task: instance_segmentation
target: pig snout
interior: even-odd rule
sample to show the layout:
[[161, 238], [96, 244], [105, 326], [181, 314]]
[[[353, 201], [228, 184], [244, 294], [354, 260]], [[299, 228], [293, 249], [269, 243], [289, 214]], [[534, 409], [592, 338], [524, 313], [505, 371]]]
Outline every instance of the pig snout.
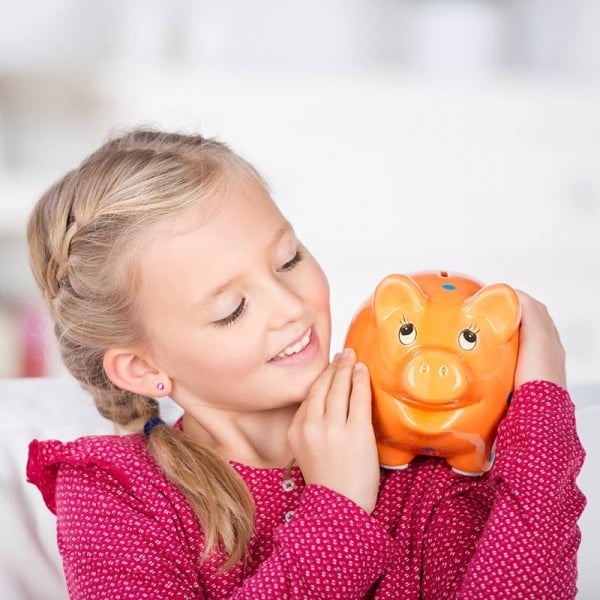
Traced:
[[402, 373], [402, 384], [405, 391], [412, 399], [424, 404], [440, 405], [456, 403], [462, 399], [468, 388], [468, 370], [459, 357], [443, 350], [429, 349], [418, 353], [409, 359]]

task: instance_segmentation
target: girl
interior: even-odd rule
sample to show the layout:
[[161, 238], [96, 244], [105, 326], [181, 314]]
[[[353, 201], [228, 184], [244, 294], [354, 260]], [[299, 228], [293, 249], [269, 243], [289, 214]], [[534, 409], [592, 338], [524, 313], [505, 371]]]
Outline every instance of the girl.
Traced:
[[[575, 483], [584, 455], [575, 430], [573, 406], [565, 389], [564, 353], [557, 332], [543, 305], [522, 293], [521, 345], [512, 404], [497, 436], [497, 462], [483, 478], [471, 478], [454, 473], [438, 458], [416, 458], [406, 471], [380, 471], [371, 419], [369, 375], [348, 349], [329, 362], [330, 324], [328, 283], [322, 271], [273, 202], [259, 173], [221, 143], [199, 137], [136, 130], [104, 145], [43, 195], [30, 218], [28, 233], [32, 268], [53, 318], [64, 361], [69, 370], [94, 397], [100, 414], [138, 434], [31, 443], [27, 474], [57, 517], [57, 537], [71, 598], [279, 599], [572, 598], [576, 592], [577, 522], [585, 502]], [[156, 397], [169, 396], [183, 409], [183, 418], [171, 427], [160, 419]]]

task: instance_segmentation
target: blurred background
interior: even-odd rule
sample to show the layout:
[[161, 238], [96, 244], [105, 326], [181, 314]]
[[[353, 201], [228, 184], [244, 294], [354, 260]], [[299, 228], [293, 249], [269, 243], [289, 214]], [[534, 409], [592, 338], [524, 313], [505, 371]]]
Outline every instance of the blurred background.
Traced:
[[28, 267], [24, 233], [27, 216], [38, 196], [55, 180], [115, 132], [139, 124], [219, 137], [256, 165], [270, 184], [274, 197], [331, 277], [335, 350], [340, 347], [353, 312], [383, 276], [391, 272], [443, 269], [469, 274], [488, 284], [500, 280], [528, 291], [545, 301], [558, 324], [567, 351], [570, 383], [599, 381], [600, 357], [600, 2], [596, 0], [161, 0], [54, 0], [50, 2], [0, 0], [0, 377], [63, 375], [49, 327]]

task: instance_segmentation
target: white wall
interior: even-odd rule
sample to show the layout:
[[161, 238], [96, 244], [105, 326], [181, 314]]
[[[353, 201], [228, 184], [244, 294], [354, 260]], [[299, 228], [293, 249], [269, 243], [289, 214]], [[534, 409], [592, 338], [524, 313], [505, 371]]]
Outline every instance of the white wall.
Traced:
[[[430, 12], [448, 2], [360, 1], [307, 4], [312, 20], [294, 3], [244, 2], [75, 2], [62, 0], [46, 13], [0, 1], [8, 20], [0, 19], [3, 30], [12, 22], [12, 36], [0, 35], [0, 99], [4, 164], [0, 171], [0, 252], [0, 291], [5, 298], [30, 299], [33, 293], [23, 248], [23, 227], [31, 205], [46, 186], [100, 143], [110, 130], [140, 124], [204, 132], [221, 138], [257, 165], [270, 182], [275, 197], [330, 275], [334, 311], [334, 346], [340, 346], [353, 311], [385, 273], [441, 268], [470, 274], [485, 282], [504, 281], [541, 297], [555, 316], [568, 351], [569, 373], [572, 382], [597, 381], [600, 361], [599, 254], [600, 210], [600, 80], [595, 75], [600, 53], [581, 22], [597, 13], [588, 2], [519, 2], [454, 2], [453, 7], [471, 6], [461, 13]], [[578, 43], [565, 30], [576, 21], [580, 23]], [[443, 42], [464, 45], [450, 53]], [[477, 37], [482, 31], [495, 32], [493, 39]]]

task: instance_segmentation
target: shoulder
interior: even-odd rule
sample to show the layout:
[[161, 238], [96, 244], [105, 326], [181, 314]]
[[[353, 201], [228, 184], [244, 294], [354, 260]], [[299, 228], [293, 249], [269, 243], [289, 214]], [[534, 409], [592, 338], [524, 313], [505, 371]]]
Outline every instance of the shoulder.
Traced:
[[[56, 513], [56, 494], [59, 483], [59, 474], [67, 473], [80, 475], [92, 473], [98, 479], [110, 479], [117, 485], [127, 490], [132, 490], [153, 481], [166, 482], [161, 470], [147, 451], [144, 438], [139, 433], [121, 436], [116, 435], [83, 437], [73, 441], [63, 442], [56, 440], [48, 440], [44, 441], [34, 440], [30, 443], [27, 465], [27, 480], [37, 486], [50, 510]], [[71, 485], [75, 484], [72, 477], [68, 480]]]
[[[180, 585], [188, 590], [197, 589], [197, 558], [202, 551], [204, 538], [198, 521], [182, 492], [170, 482], [147, 450], [144, 435], [134, 434], [123, 436], [98, 436], [81, 438], [70, 442], [33, 440], [30, 445], [27, 473], [29, 481], [38, 487], [48, 507], [56, 516], [57, 541], [69, 587], [84, 595], [100, 589], [131, 590], [130, 584], [141, 589], [167, 586], [172, 591]], [[181, 592], [177, 597], [196, 597], [195, 592]], [[158, 592], [151, 597], [165, 597]]]

